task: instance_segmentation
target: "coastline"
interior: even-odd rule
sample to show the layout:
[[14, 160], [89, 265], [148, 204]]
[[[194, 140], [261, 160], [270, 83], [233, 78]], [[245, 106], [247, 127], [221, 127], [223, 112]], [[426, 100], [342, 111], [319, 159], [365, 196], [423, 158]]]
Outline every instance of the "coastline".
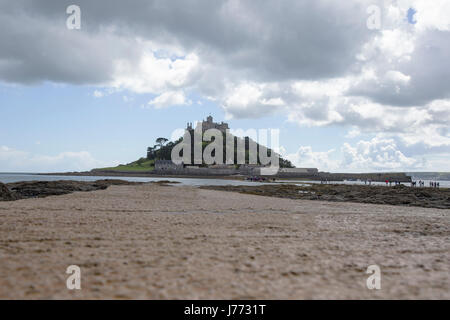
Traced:
[[[297, 181], [297, 182], [286, 181], [257, 183], [233, 179], [219, 179], [226, 181], [231, 181], [217, 184], [217, 180], [210, 183], [190, 184], [201, 189], [235, 192], [245, 194], [302, 200], [318, 200], [336, 202], [343, 202], [366, 203], [401, 206], [446, 209], [450, 209], [450, 188], [410, 187], [402, 185], [390, 186], [328, 183], [324, 184]], [[85, 192], [105, 189], [111, 186], [118, 185], [158, 184], [177, 183], [184, 184], [178, 178], [171, 182], [170, 177], [162, 176], [162, 180], [148, 181], [129, 181], [112, 177], [105, 177], [101, 179], [90, 181], [80, 181], [64, 179], [48, 181], [23, 181], [4, 183], [0, 183], [0, 201], [11, 201], [30, 198], [35, 198], [66, 194], [81, 191]]]
[[[319, 172], [313, 175], [309, 174], [278, 174], [270, 176], [265, 176], [268, 178], [275, 178], [281, 180], [287, 180], [326, 181], [342, 181], [349, 180], [353, 181], [360, 180], [370, 180], [374, 182], [383, 182], [387, 180], [391, 181], [406, 182], [411, 182], [411, 177], [406, 175], [406, 172], [370, 173], [339, 173]], [[145, 171], [141, 172], [133, 171], [126, 171], [104, 170], [106, 171], [94, 170], [96, 171], [74, 172], [50, 173], [39, 173], [36, 175], [49, 175], [72, 176], [120, 176], [124, 177], [128, 176], [133, 177], [150, 177], [161, 178], [165, 177], [172, 178], [187, 178], [210, 179], [224, 179], [241, 180], [245, 179], [245, 176], [240, 174], [230, 175], [196, 174], [198, 175], [184, 174], [161, 174], [154, 171]]]
[[227, 176], [221, 175], [180, 175], [160, 174], [152, 173], [152, 171], [146, 172], [128, 172], [106, 171], [96, 171], [94, 172], [88, 171], [84, 172], [74, 172], [52, 173], [36, 173], [33, 175], [56, 176], [96, 176], [100, 177], [105, 176], [131, 177], [159, 178], [186, 178], [209, 179], [213, 179], [236, 180], [244, 180], [244, 176], [238, 175]]

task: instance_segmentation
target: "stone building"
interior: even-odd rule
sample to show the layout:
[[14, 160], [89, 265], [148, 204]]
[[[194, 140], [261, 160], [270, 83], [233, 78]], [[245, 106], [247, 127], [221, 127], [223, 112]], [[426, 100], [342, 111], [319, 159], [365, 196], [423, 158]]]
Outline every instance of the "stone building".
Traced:
[[[228, 128], [229, 130], [228, 124], [223, 122], [219, 123], [214, 122], [212, 116], [208, 116], [207, 119], [202, 121], [202, 132], [204, 132], [209, 129], [217, 129], [222, 132], [225, 133]], [[193, 126], [192, 123], [188, 123], [187, 126], [187, 130], [193, 130]]]
[[175, 163], [171, 160], [155, 160], [155, 171], [160, 172], [165, 172], [169, 171], [171, 172], [175, 171], [179, 171], [183, 170], [184, 165], [182, 164], [177, 164]]

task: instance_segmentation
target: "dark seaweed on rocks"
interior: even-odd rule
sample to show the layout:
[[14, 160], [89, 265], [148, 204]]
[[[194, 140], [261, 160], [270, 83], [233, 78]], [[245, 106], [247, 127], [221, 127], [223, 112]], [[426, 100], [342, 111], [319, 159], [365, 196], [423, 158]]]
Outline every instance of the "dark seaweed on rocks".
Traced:
[[9, 201], [29, 198], [44, 197], [55, 195], [61, 195], [79, 191], [83, 192], [99, 190], [105, 189], [112, 185], [129, 185], [142, 184], [137, 182], [130, 182], [122, 180], [107, 179], [105, 180], [100, 180], [89, 182], [65, 180], [51, 181], [34, 181], [20, 182], [5, 184], [0, 183], [0, 201]]
[[0, 201], [9, 201], [16, 200], [15, 196], [11, 193], [5, 184], [1, 183], [0, 184]]
[[319, 200], [341, 202], [351, 202], [411, 206], [445, 209], [450, 209], [450, 189], [444, 188], [440, 189], [428, 188], [413, 188], [402, 185], [393, 187], [377, 186], [346, 185], [342, 184], [318, 184], [304, 185], [300, 186], [291, 184], [268, 184], [257, 186], [202, 186], [203, 189], [208, 189], [238, 192], [248, 194], [277, 197], [283, 198], [313, 200]]

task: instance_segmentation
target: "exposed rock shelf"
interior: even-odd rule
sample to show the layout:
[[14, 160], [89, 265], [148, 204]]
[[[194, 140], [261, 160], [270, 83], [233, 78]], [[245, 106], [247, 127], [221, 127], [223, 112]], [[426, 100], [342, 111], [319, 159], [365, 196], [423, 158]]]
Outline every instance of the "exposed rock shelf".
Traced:
[[250, 186], [203, 186], [202, 189], [208, 189], [238, 192], [248, 194], [294, 199], [319, 200], [345, 202], [352, 202], [395, 205], [413, 206], [444, 209], [450, 209], [450, 189], [416, 188], [407, 187], [402, 185], [393, 187], [375, 186], [360, 186], [354, 185], [332, 184], [323, 185], [321, 184], [314, 184], [301, 186], [290, 184], [270, 184], [272, 185]]
[[111, 185], [129, 185], [142, 184], [138, 182], [130, 182], [122, 180], [107, 179], [105, 180], [100, 180], [88, 182], [66, 180], [50, 181], [34, 181], [20, 182], [5, 184], [0, 183], [0, 201], [9, 201], [29, 198], [44, 197], [55, 195], [61, 195], [71, 193], [78, 191], [85, 192], [105, 189]]

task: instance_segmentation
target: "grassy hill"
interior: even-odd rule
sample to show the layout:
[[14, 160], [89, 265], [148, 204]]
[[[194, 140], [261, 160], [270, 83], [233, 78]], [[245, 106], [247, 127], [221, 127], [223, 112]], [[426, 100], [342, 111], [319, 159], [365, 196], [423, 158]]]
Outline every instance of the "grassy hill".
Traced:
[[90, 171], [107, 171], [128, 172], [143, 172], [150, 171], [154, 170], [154, 160], [150, 160], [145, 158], [140, 158], [140, 159], [130, 163], [126, 164], [121, 164], [115, 167], [96, 168]]
[[[174, 142], [166, 140], [167, 144], [162, 144], [147, 148], [147, 158], [143, 158], [127, 164], [122, 164], [115, 167], [98, 168], [91, 170], [91, 172], [100, 171], [133, 172], [146, 172], [154, 170], [154, 164], [156, 159], [167, 160], [171, 160], [172, 149], [183, 140], [180, 138]], [[292, 168], [294, 167], [291, 162], [280, 157], [279, 160], [280, 167], [285, 168]], [[246, 137], [245, 140], [245, 156], [247, 163], [249, 156], [249, 148], [250, 138]], [[234, 142], [234, 158], [236, 164], [237, 156], [237, 139], [239, 138], [233, 136]], [[194, 157], [194, 140], [191, 141], [191, 160], [193, 163]], [[202, 141], [202, 151], [211, 142]], [[226, 140], [224, 136], [223, 143], [224, 143], [223, 150], [226, 150]], [[255, 142], [258, 150], [259, 150], [260, 146], [259, 144]], [[269, 148], [268, 153], [272, 152]], [[225, 153], [223, 161], [225, 162]], [[206, 164], [202, 164], [201, 166], [206, 166]]]
[[[157, 146], [153, 147], [149, 147], [147, 150], [147, 159], [153, 159], [170, 160], [171, 158], [172, 149], [179, 143], [182, 142], [183, 138], [181, 138], [176, 141], [172, 142], [172, 140], [165, 145], [161, 145], [158, 149]], [[243, 138], [244, 142], [245, 150], [245, 162], [249, 164], [249, 158], [250, 142], [254, 142], [259, 153], [259, 151], [263, 146], [252, 140], [248, 137]], [[281, 168], [295, 168], [289, 160], [283, 159], [280, 155], [279, 160], [279, 164]], [[237, 164], [238, 140], [239, 138], [235, 136], [231, 136], [234, 141], [234, 163]], [[222, 160], [224, 164], [226, 161], [226, 138], [224, 133], [223, 142], [223, 150], [224, 152]], [[194, 139], [192, 139], [190, 148], [191, 152], [191, 163], [194, 163]], [[205, 148], [212, 142], [202, 140], [202, 152], [204, 152]], [[269, 147], [266, 152], [270, 155], [272, 151]], [[194, 131], [190, 129], [192, 137], [194, 135]], [[204, 162], [199, 166], [207, 166]], [[258, 164], [260, 164], [260, 160], [258, 155]]]

